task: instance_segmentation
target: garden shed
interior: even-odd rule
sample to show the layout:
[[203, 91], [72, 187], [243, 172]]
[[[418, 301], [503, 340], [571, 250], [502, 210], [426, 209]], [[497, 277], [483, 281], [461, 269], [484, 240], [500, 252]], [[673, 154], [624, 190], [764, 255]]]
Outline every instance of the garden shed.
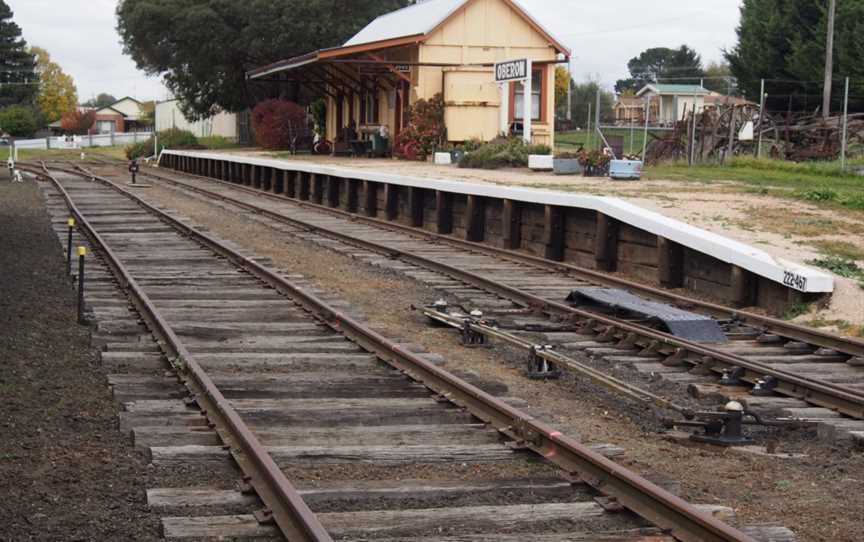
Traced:
[[[493, 63], [505, 60], [527, 58], [532, 60], [533, 143], [554, 144], [554, 65], [569, 58], [570, 52], [514, 0], [428, 0], [378, 17], [340, 47], [315, 51], [253, 70], [247, 77], [264, 82], [292, 82], [301, 84], [324, 98], [327, 104], [326, 138], [337, 144], [345, 139], [349, 128], [361, 137], [378, 132], [383, 124], [394, 137], [407, 127], [409, 107], [420, 100], [430, 100], [439, 95], [443, 98], [446, 139], [452, 143], [472, 139], [491, 140], [500, 133], [502, 88], [494, 82]], [[502, 90], [509, 93], [506, 113], [512, 126], [521, 125], [524, 84], [512, 81]]]

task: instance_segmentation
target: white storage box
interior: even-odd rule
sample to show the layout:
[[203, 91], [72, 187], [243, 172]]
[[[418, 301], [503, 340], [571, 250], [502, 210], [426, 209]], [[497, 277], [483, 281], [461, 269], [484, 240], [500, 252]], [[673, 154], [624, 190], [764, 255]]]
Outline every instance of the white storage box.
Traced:
[[528, 160], [528, 167], [533, 170], [538, 171], [549, 171], [553, 170], [554, 164], [554, 160], [553, 155], [529, 155]]

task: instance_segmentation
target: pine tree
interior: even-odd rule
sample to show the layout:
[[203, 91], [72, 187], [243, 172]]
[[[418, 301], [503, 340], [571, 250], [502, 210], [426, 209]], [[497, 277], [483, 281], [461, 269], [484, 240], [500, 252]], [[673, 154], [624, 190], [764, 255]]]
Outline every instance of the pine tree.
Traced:
[[[789, 108], [812, 111], [821, 105], [822, 81], [825, 56], [825, 38], [827, 26], [827, 0], [743, 0], [737, 45], [725, 55], [744, 95], [754, 101], [759, 101], [760, 79], [767, 79], [768, 108], [782, 110]], [[837, 24], [835, 28], [833, 73], [835, 78], [832, 110], [837, 111], [841, 106], [843, 77], [851, 77], [850, 109], [854, 111], [864, 109], [864, 101], [857, 97], [864, 94], [864, 0], [846, 0], [837, 3]]]
[[0, 0], [0, 108], [17, 104], [32, 105], [38, 90], [38, 79], [34, 71], [35, 67], [35, 58], [29, 51], [26, 43], [21, 37], [21, 29], [12, 19], [13, 13], [4, 0]]

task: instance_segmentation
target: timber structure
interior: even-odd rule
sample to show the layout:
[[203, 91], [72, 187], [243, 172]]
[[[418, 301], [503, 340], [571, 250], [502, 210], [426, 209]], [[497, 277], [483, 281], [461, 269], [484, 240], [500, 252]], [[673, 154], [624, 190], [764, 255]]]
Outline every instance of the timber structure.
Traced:
[[792, 303], [815, 300], [832, 292], [834, 280], [826, 273], [791, 262], [775, 259], [764, 251], [638, 207], [615, 198], [421, 178], [302, 162], [193, 151], [164, 151], [159, 160], [163, 167], [243, 185], [302, 201], [322, 204], [354, 214], [418, 228], [451, 237], [606, 273], [618, 273], [648, 284], [658, 284], [671, 289], [686, 289], [738, 307], [754, 306], [779, 311]]
[[[51, 183], [44, 185], [60, 236], [69, 212], [79, 220], [75, 239], [99, 256], [85, 286], [90, 315], [106, 345], [102, 357], [115, 395], [126, 406], [120, 425], [131, 431], [156, 465], [220, 465], [234, 460], [245, 474], [237, 490], [213, 488], [153, 488], [147, 492], [150, 505], [165, 512], [163, 527], [166, 538], [327, 540], [457, 536], [515, 542], [530, 533], [550, 542], [562, 540], [795, 540], [788, 531], [778, 527], [734, 528], [717, 518], [732, 516], [728, 507], [691, 505], [614, 462], [622, 450], [606, 445], [587, 446], [564, 435], [518, 408], [518, 401], [497, 397], [438, 367], [434, 360], [385, 338], [342, 309], [314, 294], [297, 276], [283, 275], [222, 241], [157, 208], [110, 179], [92, 173], [52, 167], [37, 172]], [[423, 464], [427, 470], [437, 465], [519, 463], [525, 454], [534, 454], [567, 473], [569, 477], [445, 482], [316, 480], [316, 485], [297, 490], [284, 473], [337, 465], [345, 472], [360, 464], [387, 469]], [[207, 509], [249, 511], [245, 513], [205, 515]], [[618, 513], [627, 508], [642, 517]], [[405, 508], [406, 495], [416, 506]], [[483, 504], [470, 502], [482, 494]]]

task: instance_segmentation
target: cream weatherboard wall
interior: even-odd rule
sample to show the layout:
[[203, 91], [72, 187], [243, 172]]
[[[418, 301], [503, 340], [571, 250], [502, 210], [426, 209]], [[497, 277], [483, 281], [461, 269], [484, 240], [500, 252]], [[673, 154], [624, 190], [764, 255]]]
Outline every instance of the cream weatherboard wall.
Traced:
[[[552, 145], [554, 141], [554, 64], [547, 64], [557, 59], [556, 49], [518, 13], [502, 0], [477, 0], [467, 4], [419, 45], [419, 62], [427, 63], [483, 64], [518, 58], [529, 58], [536, 62], [547, 62], [543, 66], [543, 95], [541, 121], [533, 121], [534, 142]], [[460, 141], [474, 137], [489, 139], [499, 132], [499, 109], [501, 96], [494, 78], [492, 68], [444, 68], [424, 66], [418, 69], [417, 94], [418, 98], [428, 98], [443, 91], [445, 100], [445, 120], [450, 141]]]
[[[468, 2], [419, 43], [375, 51], [375, 56], [393, 63], [458, 64], [475, 66], [448, 67], [432, 66], [412, 66], [410, 72], [410, 104], [443, 93], [445, 101], [445, 121], [449, 141], [463, 141], [474, 138], [489, 140], [499, 133], [499, 111], [501, 95], [491, 67], [476, 66], [514, 58], [531, 58], [543, 72], [543, 92], [541, 120], [533, 123], [533, 142], [552, 145], [554, 141], [554, 62], [558, 59], [555, 47], [504, 0], [474, 0]], [[391, 133], [396, 133], [396, 101], [394, 89], [382, 89], [379, 95], [379, 123], [388, 125]], [[337, 106], [334, 97], [327, 97], [327, 138], [333, 142], [337, 136]], [[359, 99], [356, 95], [353, 108], [355, 122], [361, 127]], [[342, 109], [342, 127], [350, 120], [347, 99]]]

